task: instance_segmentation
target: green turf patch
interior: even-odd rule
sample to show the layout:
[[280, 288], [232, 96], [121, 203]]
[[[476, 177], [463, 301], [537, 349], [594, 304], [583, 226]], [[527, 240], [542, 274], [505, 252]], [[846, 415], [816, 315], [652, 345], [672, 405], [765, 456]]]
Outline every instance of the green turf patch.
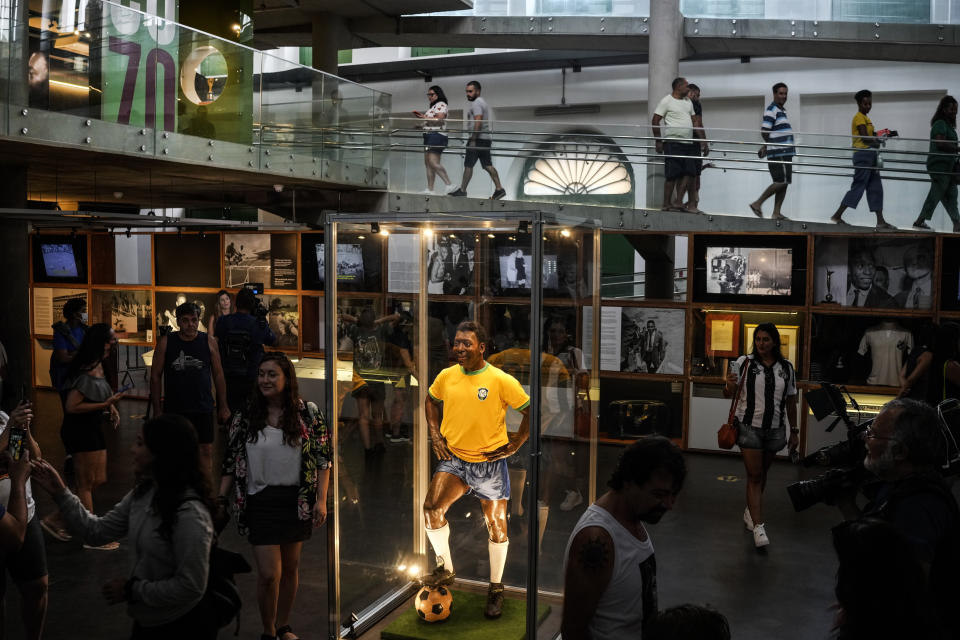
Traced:
[[[486, 602], [486, 594], [463, 591], [454, 591], [452, 612], [447, 620], [437, 623], [428, 623], [421, 620], [412, 604], [406, 606], [406, 610], [381, 633], [382, 640], [448, 640], [452, 638], [459, 640], [488, 640], [492, 638], [499, 640], [524, 640], [526, 633], [525, 625], [526, 600], [505, 597], [501, 618], [494, 620], [488, 620], [482, 615]], [[551, 609], [548, 604], [539, 604], [538, 609], [538, 626], [545, 620]]]

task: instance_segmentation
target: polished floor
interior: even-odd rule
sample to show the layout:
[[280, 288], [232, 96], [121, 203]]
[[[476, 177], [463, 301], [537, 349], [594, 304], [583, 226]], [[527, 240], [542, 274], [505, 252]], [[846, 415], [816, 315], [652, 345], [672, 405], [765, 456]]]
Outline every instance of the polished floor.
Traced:
[[[661, 608], [685, 602], [709, 603], [728, 616], [735, 639], [781, 638], [803, 640], [825, 639], [830, 626], [835, 561], [828, 529], [840, 519], [837, 511], [821, 504], [797, 515], [790, 506], [784, 486], [811, 473], [785, 463], [775, 463], [770, 476], [766, 501], [768, 531], [772, 543], [766, 552], [757, 552], [741, 521], [744, 485], [742, 464], [737, 456], [688, 454], [690, 474], [675, 509], [650, 530], [656, 551]], [[356, 438], [345, 438], [341, 463], [357, 481], [355, 494], [340, 496], [344, 508], [342, 539], [356, 545], [344, 551], [368, 550], [366, 557], [343, 558], [345, 608], [349, 611], [380, 596], [394, 568], [390, 550], [405, 543], [415, 512], [405, 504], [398, 520], [396, 494], [403, 493], [410, 460], [409, 444], [389, 443], [379, 467], [367, 466], [361, 450], [356, 456], [345, 449], [361, 446]], [[50, 585], [46, 638], [125, 638], [131, 625], [122, 606], [107, 606], [100, 594], [100, 585], [109, 578], [127, 575], [130, 548], [123, 542], [119, 552], [84, 550], [79, 544], [47, 541]], [[318, 532], [304, 548], [300, 592], [291, 623], [305, 639], [326, 637], [326, 548], [324, 532]], [[146, 406], [142, 401], [131, 400], [121, 403], [123, 421], [118, 431], [109, 435], [109, 483], [95, 494], [96, 511], [105, 512], [131, 487], [132, 475], [128, 450]], [[486, 576], [485, 533], [471, 498], [466, 496], [450, 513], [458, 574]], [[558, 508], [563, 492], [553, 491], [541, 558], [541, 588], [552, 592], [561, 579], [562, 556], [565, 539], [585, 504], [567, 513]], [[47, 459], [62, 467], [62, 447], [59, 440], [60, 409], [55, 395], [41, 391], [37, 397], [35, 432]], [[240, 638], [257, 638], [260, 630], [255, 601], [255, 577], [251, 574], [238, 579], [245, 601]], [[526, 556], [523, 526], [518, 521], [511, 525], [512, 539], [506, 581], [523, 584]], [[23, 638], [16, 587], [8, 583], [6, 624], [7, 638]], [[224, 534], [220, 544], [251, 557], [250, 548], [231, 525]], [[601, 474], [616, 459], [615, 447], [601, 448]], [[38, 510], [47, 514], [51, 501], [37, 489]], [[232, 636], [233, 628], [221, 632], [223, 638]]]

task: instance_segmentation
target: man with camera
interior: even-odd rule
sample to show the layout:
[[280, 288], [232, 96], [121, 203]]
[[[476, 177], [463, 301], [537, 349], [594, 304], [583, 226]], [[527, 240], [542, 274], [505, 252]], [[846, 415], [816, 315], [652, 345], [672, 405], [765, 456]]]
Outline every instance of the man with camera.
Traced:
[[273, 346], [277, 340], [276, 336], [269, 327], [266, 318], [267, 311], [251, 289], [245, 286], [236, 295], [236, 312], [222, 317], [217, 322], [214, 333], [219, 344], [220, 357], [226, 382], [227, 402], [231, 412], [235, 412], [243, 408], [256, 380], [259, 364], [262, 357], [264, 345]]
[[952, 639], [960, 637], [960, 621], [956, 612], [956, 602], [960, 601], [960, 588], [955, 575], [960, 566], [960, 509], [949, 487], [939, 473], [947, 457], [943, 434], [936, 411], [926, 404], [910, 399], [901, 398], [889, 402], [863, 434], [867, 450], [863, 467], [878, 478], [877, 482], [867, 484], [859, 488], [869, 500], [862, 510], [856, 506], [854, 490], [838, 498], [837, 504], [846, 519], [873, 517], [890, 522], [909, 540], [927, 576], [929, 593], [940, 616], [940, 623]]

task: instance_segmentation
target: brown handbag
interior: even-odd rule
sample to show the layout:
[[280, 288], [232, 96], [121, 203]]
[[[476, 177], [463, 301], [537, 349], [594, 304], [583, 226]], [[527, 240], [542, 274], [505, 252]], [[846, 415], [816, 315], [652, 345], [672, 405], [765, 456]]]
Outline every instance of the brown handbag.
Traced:
[[748, 357], [742, 369], [735, 396], [732, 402], [727, 422], [724, 423], [717, 432], [718, 447], [725, 450], [731, 450], [737, 441], [739, 433], [739, 424], [735, 417], [736, 406], [737, 406], [742, 388], [747, 366], [751, 363]]

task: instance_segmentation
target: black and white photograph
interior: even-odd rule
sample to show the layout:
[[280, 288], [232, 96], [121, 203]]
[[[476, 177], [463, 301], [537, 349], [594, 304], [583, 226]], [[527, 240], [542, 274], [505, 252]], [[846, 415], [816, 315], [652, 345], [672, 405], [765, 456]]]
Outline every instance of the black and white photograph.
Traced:
[[427, 263], [428, 294], [459, 295], [468, 295], [473, 293], [476, 242], [473, 234], [433, 234], [428, 250]]
[[224, 234], [224, 273], [226, 288], [239, 287], [246, 283], [270, 283], [271, 245], [271, 234]]
[[[500, 273], [500, 285], [502, 289], [529, 289], [532, 281], [532, 255], [529, 247], [503, 246], [497, 248]], [[543, 265], [542, 280], [544, 289], [556, 290], [558, 286], [558, 258], [556, 254], [547, 253], [543, 254]]]
[[636, 308], [623, 308], [621, 330], [621, 358], [620, 371], [627, 372], [673, 374], [683, 374], [685, 320], [685, 311], [680, 309]]
[[270, 328], [277, 337], [276, 347], [294, 349], [299, 348], [299, 317], [298, 298], [294, 295], [274, 295], [264, 294], [263, 301], [268, 310], [267, 320]]
[[89, 315], [91, 322], [107, 322], [114, 330], [119, 341], [152, 341], [152, 297], [150, 291], [136, 290], [94, 290], [92, 298], [92, 303], [89, 307]]
[[[364, 263], [362, 247], [358, 244], [338, 244], [336, 252], [337, 256], [337, 277], [338, 283], [358, 283], [364, 281]], [[325, 260], [325, 245], [321, 243], [315, 245], [316, 259], [319, 281], [321, 285], [325, 283], [325, 274], [324, 270]]]
[[792, 249], [784, 248], [741, 247], [706, 247], [706, 263], [707, 269], [706, 290], [708, 294], [760, 295], [791, 295], [792, 274], [793, 262]]
[[216, 306], [217, 293], [213, 292], [208, 293], [165, 291], [157, 291], [156, 296], [156, 312], [157, 320], [156, 324], [158, 332], [162, 335], [170, 331], [178, 331], [179, 327], [175, 315], [176, 307], [188, 301], [193, 302], [200, 307], [200, 322], [198, 330], [208, 333], [214, 329], [205, 325]]
[[911, 309], [926, 310], [932, 308], [933, 239], [883, 238], [833, 238], [817, 238], [815, 248], [815, 269], [814, 302], [818, 304], [834, 304], [851, 307]]

